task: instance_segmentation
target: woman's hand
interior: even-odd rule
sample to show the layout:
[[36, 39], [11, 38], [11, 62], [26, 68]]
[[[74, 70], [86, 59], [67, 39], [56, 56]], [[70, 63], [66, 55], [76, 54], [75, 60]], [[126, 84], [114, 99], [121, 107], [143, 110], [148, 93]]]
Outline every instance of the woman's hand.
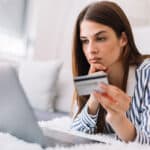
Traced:
[[135, 139], [136, 135], [136, 130], [134, 126], [128, 118], [127, 118], [125, 113], [127, 112], [130, 106], [131, 98], [124, 92], [115, 86], [111, 85], [101, 84], [100, 87], [103, 91], [103, 93], [97, 92], [95, 92], [93, 93], [96, 98], [98, 101], [104, 108], [107, 111], [106, 120], [111, 126], [119, 137], [124, 141], [129, 142], [127, 141], [132, 141]]
[[106, 67], [101, 64], [91, 64], [90, 67], [88, 75], [89, 74], [90, 74], [100, 71], [106, 71], [108, 69]]
[[[88, 113], [94, 115], [96, 114], [98, 109], [99, 109], [99, 103], [95, 97], [95, 95], [94, 97], [92, 92], [88, 101]], [[100, 71], [105, 71], [106, 69], [106, 67], [100, 64], [91, 64], [90, 67], [88, 75], [89, 74], [90, 74]]]
[[100, 88], [102, 89], [103, 93], [97, 92], [95, 92], [93, 93], [95, 97], [104, 108], [107, 112], [106, 120], [110, 123], [113, 121], [117, 121], [116, 122], [120, 121], [125, 114], [128, 110], [130, 106], [131, 98], [124, 92], [115, 86], [112, 85], [100, 84]]

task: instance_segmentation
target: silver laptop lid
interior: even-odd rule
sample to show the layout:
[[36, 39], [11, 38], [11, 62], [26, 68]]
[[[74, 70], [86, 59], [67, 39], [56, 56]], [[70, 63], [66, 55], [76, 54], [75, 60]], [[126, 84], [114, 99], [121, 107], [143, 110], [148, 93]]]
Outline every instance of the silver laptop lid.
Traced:
[[42, 132], [37, 124], [36, 119], [32, 111], [31, 107], [28, 103], [28, 101], [20, 84], [18, 78], [17, 74], [16, 69], [9, 65], [4, 63], [0, 64], [0, 131], [3, 132], [7, 132], [19, 138], [29, 142], [35, 143], [39, 143], [39, 144], [44, 146], [45, 144], [45, 140]]

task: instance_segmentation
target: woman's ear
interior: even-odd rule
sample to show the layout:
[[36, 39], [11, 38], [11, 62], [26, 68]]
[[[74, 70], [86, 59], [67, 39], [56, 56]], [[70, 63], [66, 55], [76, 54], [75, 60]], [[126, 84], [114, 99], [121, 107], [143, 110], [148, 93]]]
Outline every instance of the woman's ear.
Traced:
[[126, 33], [124, 32], [121, 33], [120, 42], [121, 46], [123, 47], [128, 43], [128, 39]]

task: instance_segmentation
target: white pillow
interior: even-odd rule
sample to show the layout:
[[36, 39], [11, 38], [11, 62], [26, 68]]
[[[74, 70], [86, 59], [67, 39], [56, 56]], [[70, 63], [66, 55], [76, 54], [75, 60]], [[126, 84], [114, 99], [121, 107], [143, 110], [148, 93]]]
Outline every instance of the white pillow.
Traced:
[[57, 99], [55, 105], [56, 110], [66, 112], [70, 112], [71, 110], [71, 106], [73, 95], [74, 88], [73, 77], [72, 72], [70, 68], [68, 70], [64, 65], [61, 69], [58, 81], [58, 92]]
[[39, 61], [25, 61], [27, 62], [22, 62], [19, 66], [18, 72], [20, 81], [32, 107], [37, 109], [53, 111], [54, 109], [54, 107], [53, 107], [57, 89], [56, 90], [57, 80], [61, 66], [61, 62], [59, 61], [49, 61], [45, 62]]

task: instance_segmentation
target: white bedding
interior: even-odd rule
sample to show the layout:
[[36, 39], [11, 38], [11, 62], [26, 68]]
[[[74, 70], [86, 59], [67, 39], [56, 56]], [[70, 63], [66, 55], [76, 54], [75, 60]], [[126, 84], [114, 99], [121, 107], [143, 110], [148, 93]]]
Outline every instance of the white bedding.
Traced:
[[[115, 141], [115, 139], [114, 138], [102, 135], [88, 135], [88, 137], [105, 141], [109, 141], [110, 144], [106, 145], [100, 144], [90, 144], [74, 146], [69, 148], [60, 147], [58, 146], [54, 148], [52, 148], [50, 147], [45, 150], [121, 150], [134, 150], [132, 149], [141, 150], [149, 150], [150, 148], [150, 146], [146, 145], [140, 145], [136, 143], [131, 143], [127, 144]], [[41, 146], [37, 144], [34, 144], [28, 143], [13, 136], [12, 136], [9, 134], [0, 133], [0, 149], [3, 150], [13, 150], [11, 149], [18, 150], [42, 150]], [[60, 130], [64, 132], [70, 132], [69, 129], [71, 121], [72, 120], [68, 117], [64, 117], [60, 118], [57, 118], [50, 121], [39, 122], [39, 124], [41, 127], [48, 128], [52, 128], [55, 130]], [[78, 132], [72, 132], [72, 134], [77, 134], [81, 136], [85, 136], [86, 135]]]

